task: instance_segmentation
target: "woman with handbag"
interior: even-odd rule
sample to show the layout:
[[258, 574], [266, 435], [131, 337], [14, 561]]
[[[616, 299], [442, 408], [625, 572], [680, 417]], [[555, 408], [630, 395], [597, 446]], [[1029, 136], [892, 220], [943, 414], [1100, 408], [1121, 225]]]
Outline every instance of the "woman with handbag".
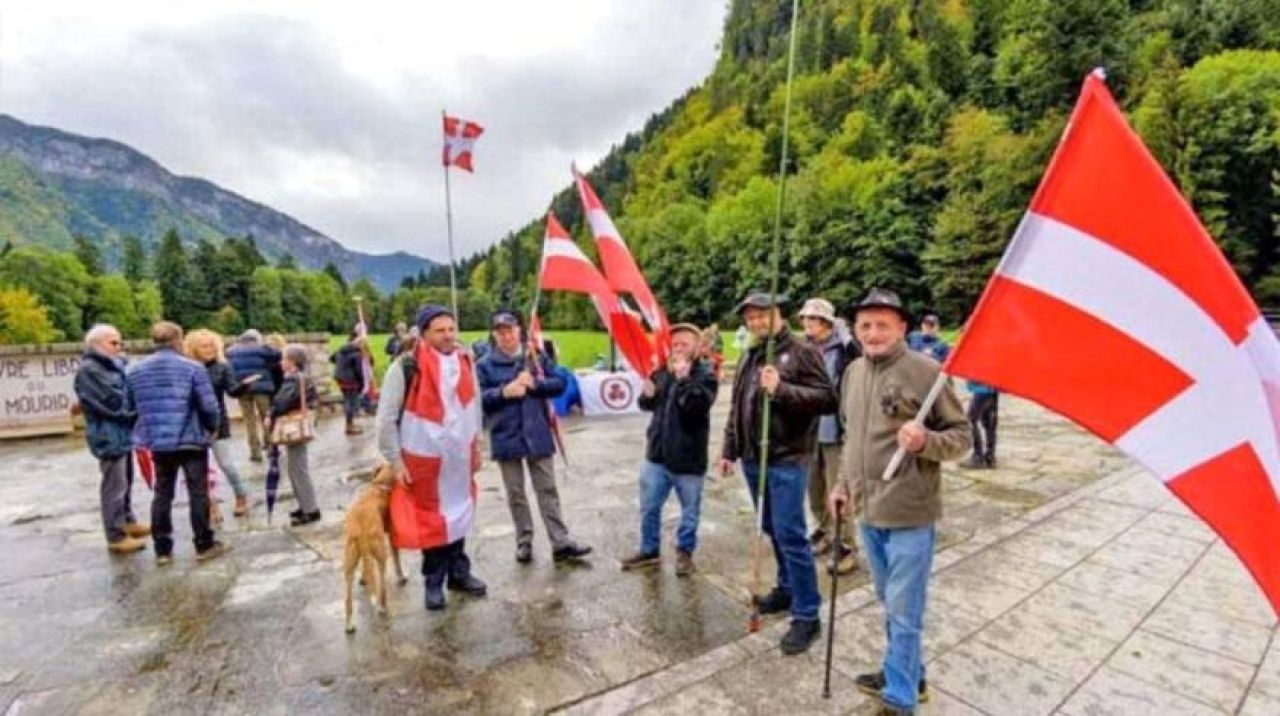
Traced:
[[268, 428], [272, 443], [285, 447], [288, 474], [299, 509], [290, 513], [292, 526], [301, 526], [319, 521], [321, 516], [309, 470], [307, 444], [314, 436], [313, 415], [307, 406], [316, 404], [317, 394], [315, 387], [306, 377], [307, 354], [304, 347], [290, 343], [282, 352], [281, 364], [283, 375], [281, 386], [272, 403]]

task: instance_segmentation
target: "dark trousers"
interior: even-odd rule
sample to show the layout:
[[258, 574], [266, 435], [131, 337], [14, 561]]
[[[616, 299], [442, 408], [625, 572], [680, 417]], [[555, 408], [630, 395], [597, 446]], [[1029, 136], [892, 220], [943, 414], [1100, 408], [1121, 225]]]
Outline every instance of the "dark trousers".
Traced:
[[342, 388], [344, 416], [348, 422], [355, 418], [361, 406], [361, 395], [359, 389], [352, 389]]
[[967, 411], [967, 415], [972, 431], [974, 455], [988, 462], [994, 461], [995, 457], [998, 419], [998, 393], [980, 393], [973, 396]]
[[471, 566], [470, 561], [465, 552], [465, 538], [447, 545], [422, 551], [422, 565], [421, 572], [427, 584], [438, 587], [444, 583], [446, 578], [451, 582], [465, 578], [470, 574]]
[[155, 551], [158, 556], [170, 555], [173, 548], [171, 512], [178, 471], [182, 470], [189, 496], [190, 519], [196, 552], [203, 552], [214, 544], [214, 536], [209, 523], [210, 507], [208, 488], [208, 451], [201, 449], [152, 453], [155, 469], [155, 490], [152, 506], [152, 521], [151, 526]]

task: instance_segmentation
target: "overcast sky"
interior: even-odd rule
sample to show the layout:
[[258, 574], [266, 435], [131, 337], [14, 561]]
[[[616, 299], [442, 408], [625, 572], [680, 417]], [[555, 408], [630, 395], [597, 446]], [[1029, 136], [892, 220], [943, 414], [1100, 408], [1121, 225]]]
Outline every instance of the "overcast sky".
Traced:
[[545, 210], [551, 196], [569, 183], [569, 162], [590, 167], [628, 132], [706, 76], [714, 65], [725, 0], [488, 0], [326, 3], [237, 0], [197, 3], [144, 0], [0, 0], [0, 110], [27, 122], [123, 141], [157, 160], [174, 173], [202, 177], [291, 215], [357, 250], [380, 252], [402, 249], [437, 259], [445, 259], [443, 179], [440, 162], [440, 109], [481, 123], [487, 130], [477, 146], [475, 175], [453, 170], [455, 228], [460, 258], [493, 242]]

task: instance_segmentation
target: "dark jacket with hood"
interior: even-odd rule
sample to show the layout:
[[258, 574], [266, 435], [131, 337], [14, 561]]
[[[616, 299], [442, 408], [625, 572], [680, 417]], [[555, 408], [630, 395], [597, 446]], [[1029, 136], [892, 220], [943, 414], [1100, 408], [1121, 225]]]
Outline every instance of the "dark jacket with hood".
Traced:
[[[837, 410], [838, 402], [833, 383], [828, 376], [823, 358], [815, 348], [795, 338], [789, 330], [784, 330], [775, 337], [775, 364], [782, 379], [774, 395], [770, 421], [769, 460], [806, 463], [814, 445], [818, 417]], [[759, 461], [760, 422], [764, 393], [760, 388], [759, 374], [765, 365], [766, 349], [762, 340], [742, 356], [737, 367], [729, 415], [726, 425], [722, 456], [729, 460]]]
[[364, 387], [364, 376], [362, 352], [360, 347], [353, 343], [347, 343], [341, 347], [330, 357], [330, 361], [335, 365], [333, 377], [344, 392], [361, 392]]
[[220, 415], [218, 427], [215, 433], [215, 440], [221, 440], [230, 438], [230, 422], [225, 400], [226, 395], [236, 398], [246, 391], [247, 387], [237, 382], [231, 368], [226, 362], [214, 361], [204, 364], [210, 380], [219, 408]]
[[710, 424], [710, 411], [715, 401], [718, 390], [718, 382], [707, 361], [698, 360], [692, 365], [689, 375], [679, 380], [665, 367], [656, 371], [650, 379], [657, 389], [652, 397], [640, 396], [638, 406], [643, 410], [654, 413], [648, 426], [646, 460], [658, 464], [677, 475], [704, 475], [707, 467]]
[[508, 398], [502, 395], [502, 388], [512, 382], [526, 369], [526, 359], [523, 353], [512, 356], [494, 347], [476, 365], [477, 378], [481, 392], [483, 409], [490, 433], [491, 459], [502, 461], [548, 457], [555, 454], [556, 448], [552, 432], [549, 400], [558, 396], [565, 390], [565, 381], [556, 374], [553, 363], [544, 355], [539, 356], [542, 378], [535, 380], [535, 386], [521, 398]]

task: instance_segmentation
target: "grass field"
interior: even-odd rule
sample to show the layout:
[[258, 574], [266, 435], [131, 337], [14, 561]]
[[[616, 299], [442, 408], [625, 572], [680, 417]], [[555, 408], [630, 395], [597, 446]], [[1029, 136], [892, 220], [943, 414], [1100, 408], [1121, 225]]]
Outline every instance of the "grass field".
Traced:
[[[609, 350], [608, 335], [603, 332], [580, 330], [551, 330], [544, 333], [556, 343], [561, 364], [574, 369], [587, 368], [594, 364], [598, 355], [608, 356]], [[384, 350], [390, 334], [372, 334], [370, 338], [375, 358], [375, 370], [379, 383], [389, 362]], [[738, 352], [733, 343], [733, 333], [724, 334], [725, 361], [730, 363], [737, 362]], [[480, 331], [464, 331], [461, 336], [468, 345], [486, 335]], [[329, 347], [332, 352], [344, 343], [344, 336], [334, 334], [330, 338]], [[955, 329], [943, 331], [944, 339], [954, 346], [959, 332]]]

